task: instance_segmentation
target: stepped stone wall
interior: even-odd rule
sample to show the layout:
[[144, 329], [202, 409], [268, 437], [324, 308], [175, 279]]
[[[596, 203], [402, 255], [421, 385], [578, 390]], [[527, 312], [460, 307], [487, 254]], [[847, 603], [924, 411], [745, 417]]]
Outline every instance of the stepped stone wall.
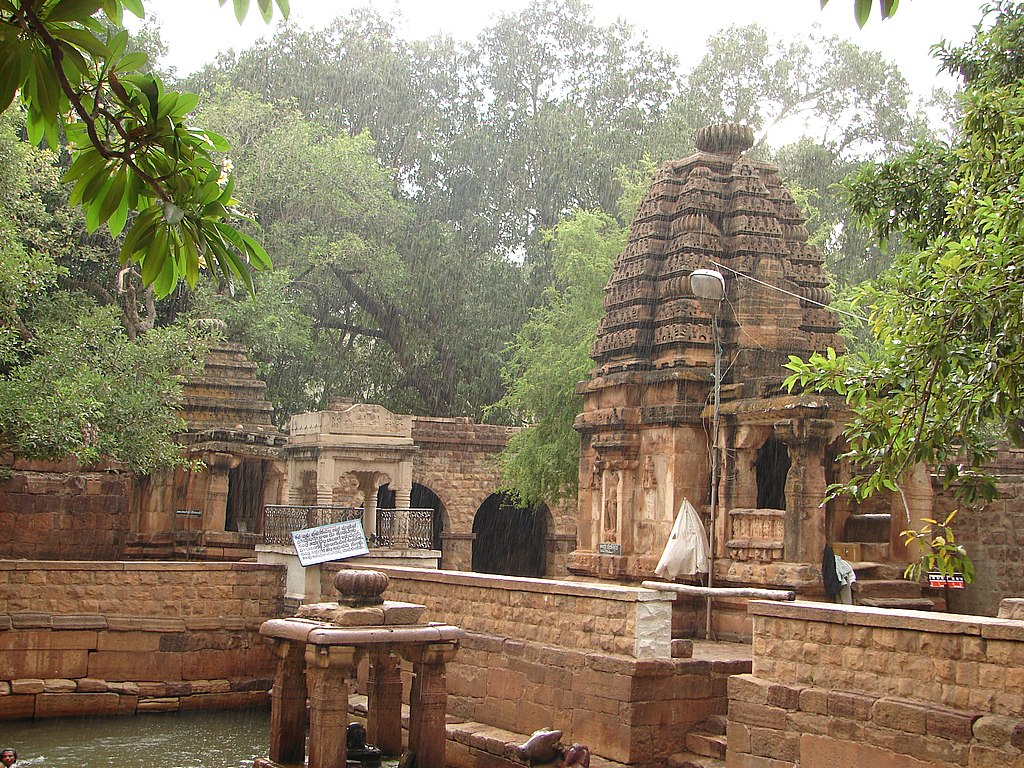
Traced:
[[257, 633], [264, 619], [283, 614], [284, 567], [250, 564], [2, 561], [0, 565], [0, 719], [41, 718], [80, 715], [130, 714], [155, 711], [265, 707], [273, 670], [272, 657]]
[[1024, 622], [1005, 619], [969, 617], [822, 604], [761, 603], [750, 604], [754, 627], [753, 671], [729, 680], [728, 766], [739, 768], [851, 768], [858, 766], [929, 768], [1021, 766], [1024, 759]]

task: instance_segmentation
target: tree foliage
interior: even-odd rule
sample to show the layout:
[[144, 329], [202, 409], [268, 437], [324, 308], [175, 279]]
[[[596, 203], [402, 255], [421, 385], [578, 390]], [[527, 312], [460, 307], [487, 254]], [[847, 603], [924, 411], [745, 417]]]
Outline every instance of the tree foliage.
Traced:
[[[1020, 180], [1024, 174], [1024, 87], [1018, 58], [1024, 38], [1024, 10], [1017, 2], [999, 2], [988, 10], [992, 27], [979, 26], [975, 39], [963, 48], [943, 52], [946, 67], [965, 76], [960, 143], [943, 152], [933, 145], [853, 180], [850, 191], [854, 205], [880, 233], [896, 227], [919, 249], [899, 255], [893, 268], [861, 293], [860, 304], [870, 310], [877, 350], [869, 355], [815, 355], [808, 361], [791, 360], [791, 384], [844, 394], [854, 414], [846, 431], [856, 475], [843, 489], [861, 499], [882, 488], [897, 490], [905, 470], [921, 462], [938, 466], [945, 481], [967, 500], [992, 496], [995, 487], [982, 471], [1001, 435], [1020, 443], [1024, 390], [1024, 223]], [[919, 182], [946, 204], [941, 212], [919, 202]]]
[[496, 407], [508, 409], [526, 429], [513, 435], [501, 457], [504, 484], [525, 504], [553, 503], [576, 495], [580, 440], [572, 425], [582, 409], [582, 397], [574, 393], [577, 382], [585, 380], [593, 365], [590, 356], [602, 310], [603, 291], [616, 257], [626, 245], [627, 230], [607, 213], [590, 211], [575, 211], [545, 235], [551, 243], [556, 282], [545, 291], [545, 303], [535, 310], [515, 339], [512, 356], [503, 373], [508, 392]]
[[[114, 238], [126, 230], [119, 256], [122, 264], [138, 262], [143, 280], [163, 296], [171, 292], [181, 278], [194, 286], [201, 266], [215, 267], [222, 275], [251, 287], [250, 268], [261, 269], [271, 265], [265, 250], [238, 227], [232, 183], [211, 155], [229, 147], [218, 135], [191, 127], [186, 120], [198, 102], [196, 95], [168, 90], [158, 76], [143, 71], [148, 59], [144, 53], [127, 50], [128, 34], [119, 27], [124, 11], [143, 16], [142, 0], [4, 0], [0, 5], [0, 109], [6, 109], [19, 96], [26, 109], [26, 127], [30, 141], [56, 148], [64, 135], [73, 158], [63, 180], [72, 185], [71, 202], [82, 205], [90, 232], [105, 224]], [[249, 0], [234, 0], [236, 15], [245, 16]], [[270, 0], [257, 0], [266, 19], [273, 12]], [[114, 27], [104, 27], [97, 15], [101, 10]], [[287, 0], [278, 0], [278, 6], [287, 13]]]

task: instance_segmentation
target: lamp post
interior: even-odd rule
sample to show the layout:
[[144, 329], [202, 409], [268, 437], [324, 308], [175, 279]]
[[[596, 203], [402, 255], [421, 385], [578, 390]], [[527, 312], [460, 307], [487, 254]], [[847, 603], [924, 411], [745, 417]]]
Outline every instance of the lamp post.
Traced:
[[[718, 321], [721, 306], [726, 294], [726, 287], [723, 275], [716, 270], [704, 269], [696, 269], [691, 273], [689, 281], [690, 289], [694, 296], [711, 305], [713, 341], [715, 356], [714, 378], [713, 385], [714, 394], [713, 407], [713, 437], [711, 463], [710, 519], [708, 532], [709, 548], [708, 587], [713, 587], [713, 574], [715, 555], [715, 530], [717, 515], [720, 465], [719, 432], [721, 388], [721, 365], [722, 351]], [[711, 619], [712, 597], [709, 593], [706, 605], [706, 639], [711, 639], [712, 629]]]

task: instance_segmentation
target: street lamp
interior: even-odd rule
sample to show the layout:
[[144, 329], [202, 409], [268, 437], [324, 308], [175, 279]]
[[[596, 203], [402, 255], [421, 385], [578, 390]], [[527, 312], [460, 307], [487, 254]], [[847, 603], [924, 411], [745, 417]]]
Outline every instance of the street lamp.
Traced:
[[[690, 276], [689, 283], [692, 294], [711, 306], [713, 341], [715, 356], [713, 416], [713, 438], [711, 464], [710, 522], [708, 531], [709, 547], [708, 588], [712, 588], [715, 553], [715, 529], [717, 514], [720, 465], [719, 456], [719, 431], [721, 388], [721, 366], [722, 350], [718, 322], [722, 302], [726, 295], [725, 279], [719, 271], [707, 269], [695, 269]], [[709, 592], [706, 605], [706, 639], [711, 639], [712, 628], [711, 621], [712, 597]]]

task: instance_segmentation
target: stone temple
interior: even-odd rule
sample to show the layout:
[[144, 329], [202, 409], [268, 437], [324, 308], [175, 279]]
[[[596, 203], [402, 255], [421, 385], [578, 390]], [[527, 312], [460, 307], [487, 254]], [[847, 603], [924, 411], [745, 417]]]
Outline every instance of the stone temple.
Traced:
[[[825, 307], [831, 299], [820, 253], [807, 240], [806, 219], [783, 183], [777, 166], [744, 155], [754, 142], [751, 128], [737, 125], [715, 125], [696, 132], [696, 154], [661, 166], [635, 217], [626, 250], [619, 257], [605, 292], [605, 313], [592, 354], [597, 366], [577, 390], [584, 395], [584, 410], [575, 424], [582, 437], [577, 547], [568, 566], [576, 575], [616, 579], [650, 577], [670, 533], [675, 514], [685, 497], [699, 508], [709, 504], [715, 354], [712, 321], [716, 311], [722, 346], [719, 509], [725, 510], [714, 531], [723, 573], [741, 583], [789, 584], [811, 576], [786, 564], [819, 562], [829, 526], [840, 526], [819, 507], [840, 426], [831, 412], [842, 404], [822, 397], [787, 394], [782, 385], [788, 356], [844, 348], [836, 316]], [[720, 306], [692, 295], [689, 278], [696, 269], [713, 269], [725, 276], [726, 294]]]

